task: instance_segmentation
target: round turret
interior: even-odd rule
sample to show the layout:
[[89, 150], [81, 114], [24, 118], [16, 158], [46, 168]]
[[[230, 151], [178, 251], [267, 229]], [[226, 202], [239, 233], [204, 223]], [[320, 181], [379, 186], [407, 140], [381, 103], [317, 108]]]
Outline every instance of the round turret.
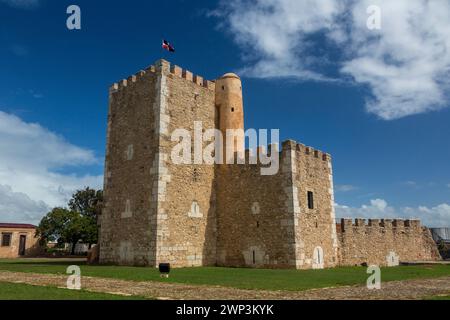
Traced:
[[[242, 84], [239, 76], [233, 73], [228, 73], [216, 80], [215, 91], [215, 98], [216, 110], [219, 115], [219, 128], [222, 132], [224, 139], [224, 148], [226, 148], [226, 129], [240, 129], [244, 130], [244, 117], [242, 91]], [[242, 152], [245, 150], [245, 136], [238, 136], [234, 138], [234, 150]], [[227, 155], [225, 159], [229, 159], [232, 155]]]

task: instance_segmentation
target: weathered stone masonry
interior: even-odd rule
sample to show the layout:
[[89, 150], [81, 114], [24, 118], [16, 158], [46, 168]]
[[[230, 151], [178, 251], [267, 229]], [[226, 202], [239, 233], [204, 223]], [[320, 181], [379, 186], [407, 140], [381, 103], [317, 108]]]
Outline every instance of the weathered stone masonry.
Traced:
[[[132, 265], [156, 265], [162, 261], [188, 266], [208, 264], [215, 265], [215, 232], [214, 209], [214, 167], [205, 166], [173, 165], [170, 160], [171, 149], [175, 142], [170, 141], [170, 132], [177, 128], [192, 129], [194, 121], [202, 121], [206, 127], [215, 127], [214, 102], [214, 84], [175, 66], [171, 67], [166, 61], [162, 60], [147, 69], [119, 83], [112, 86], [110, 93], [110, 108], [108, 120], [107, 148], [105, 166], [105, 207], [101, 218], [100, 241], [101, 251], [99, 260], [103, 263], [114, 263]], [[195, 215], [188, 214], [194, 206]]]
[[[355, 226], [345, 220], [340, 233], [336, 232], [332, 163], [330, 155], [290, 140], [283, 143], [281, 147], [270, 145], [269, 152], [278, 152], [280, 169], [276, 175], [261, 176], [262, 164], [225, 165], [189, 164], [175, 165], [171, 159], [171, 152], [178, 141], [171, 141], [171, 132], [181, 128], [193, 132], [195, 123], [201, 121], [203, 129], [244, 129], [243, 117], [242, 86], [240, 77], [228, 73], [213, 83], [160, 59], [154, 65], [112, 86], [110, 92], [104, 186], [104, 208], [100, 221], [100, 262], [129, 265], [156, 266], [161, 262], [170, 262], [174, 267], [195, 266], [240, 266], [309, 269], [366, 263], [391, 264], [397, 258], [411, 260], [427, 260], [436, 258], [432, 243], [426, 231], [413, 222], [407, 222], [403, 226], [397, 220], [391, 228], [388, 220], [382, 220], [383, 227], [372, 220], [367, 227], [359, 220]], [[308, 193], [314, 201], [308, 204]], [[238, 139], [235, 144], [242, 145], [243, 141]], [[204, 147], [211, 142], [204, 142]]]
[[439, 253], [428, 229], [421, 226], [420, 221], [414, 220], [369, 219], [367, 222], [365, 219], [342, 219], [340, 226], [341, 231], [339, 235], [341, 243], [340, 258], [342, 265], [360, 265], [362, 264], [386, 266], [393, 266], [398, 265], [400, 261], [427, 261], [440, 259]]
[[[295, 268], [302, 269], [332, 267], [338, 263], [336, 252], [331, 234], [335, 223], [331, 213], [331, 203], [329, 199], [329, 155], [292, 141], [285, 141], [280, 154], [280, 170], [277, 175], [265, 176], [260, 175], [260, 165], [228, 165], [218, 171], [218, 225], [219, 231], [217, 243], [218, 252], [217, 264], [224, 266], [254, 266], [272, 268]], [[314, 191], [317, 202], [314, 209], [307, 209], [307, 191]], [[272, 151], [277, 147], [272, 145], [268, 152]]]

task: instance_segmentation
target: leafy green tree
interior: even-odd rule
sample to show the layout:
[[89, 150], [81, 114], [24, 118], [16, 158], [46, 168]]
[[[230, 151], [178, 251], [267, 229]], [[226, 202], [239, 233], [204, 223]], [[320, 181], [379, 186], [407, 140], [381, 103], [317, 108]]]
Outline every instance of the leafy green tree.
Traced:
[[77, 191], [72, 197], [68, 203], [69, 209], [61, 208], [55, 208], [42, 219], [37, 230], [36, 234], [41, 238], [41, 242], [56, 241], [60, 244], [68, 243], [72, 244], [72, 255], [75, 251], [75, 246], [80, 240], [90, 245], [98, 242], [98, 235], [97, 216], [101, 213], [101, 209], [103, 198], [102, 190], [87, 189]]
[[88, 186], [86, 189], [77, 191], [72, 197], [68, 204], [70, 209], [73, 211], [78, 212], [84, 216], [89, 216], [95, 218], [101, 213], [101, 207], [103, 199], [103, 190], [98, 190], [90, 189]]
[[68, 204], [69, 207], [72, 211], [77, 212], [83, 217], [83, 228], [84, 232], [81, 240], [85, 243], [89, 244], [89, 249], [91, 245], [98, 242], [98, 233], [97, 218], [101, 213], [101, 209], [103, 198], [103, 190], [95, 190], [88, 187], [83, 190], [79, 190], [75, 193], [73, 195]]
[[37, 229], [36, 233], [41, 239], [41, 241], [56, 241], [60, 244], [68, 243], [72, 244], [72, 254], [75, 254], [75, 245], [85, 237], [87, 229], [89, 228], [90, 221], [79, 213], [62, 208], [55, 208], [45, 216], [41, 221]]

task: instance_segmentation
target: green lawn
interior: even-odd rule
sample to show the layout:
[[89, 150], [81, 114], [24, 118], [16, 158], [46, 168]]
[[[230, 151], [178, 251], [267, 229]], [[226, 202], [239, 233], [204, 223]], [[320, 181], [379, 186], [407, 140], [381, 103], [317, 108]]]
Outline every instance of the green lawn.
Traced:
[[[81, 267], [82, 276], [113, 278], [137, 281], [159, 281], [179, 283], [217, 285], [248, 289], [285, 290], [295, 291], [316, 288], [361, 284], [365, 284], [369, 275], [366, 274], [366, 267], [345, 267], [322, 270], [278, 270], [210, 267], [173, 269], [169, 279], [161, 279], [156, 268], [125, 267], [113, 266], [90, 266], [78, 261], [56, 260], [47, 259], [43, 260], [10, 260], [0, 259], [0, 270], [6, 270], [18, 272], [50, 273], [55, 274], [65, 274], [68, 265], [76, 264]], [[430, 278], [446, 276], [450, 276], [450, 266], [438, 265], [431, 266], [406, 266], [391, 268], [382, 268], [382, 281], [389, 281], [422, 278]]]
[[130, 299], [135, 300], [142, 299], [137, 297], [131, 297], [114, 295], [110, 294], [96, 293], [80, 290], [75, 290], [61, 289], [53, 287], [36, 286], [25, 284], [21, 284], [0, 282], [0, 300], [126, 300]]
[[446, 300], [450, 301], [450, 292], [449, 295], [445, 296], [439, 296], [429, 297], [424, 300], [439, 300], [448, 301]]

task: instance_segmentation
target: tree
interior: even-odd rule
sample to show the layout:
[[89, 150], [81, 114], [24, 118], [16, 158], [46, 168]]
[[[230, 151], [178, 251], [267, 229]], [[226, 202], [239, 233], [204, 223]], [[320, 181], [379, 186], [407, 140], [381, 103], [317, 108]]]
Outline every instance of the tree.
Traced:
[[37, 230], [36, 235], [41, 238], [41, 242], [56, 241], [60, 244], [67, 243], [72, 244], [72, 254], [75, 254], [75, 246], [80, 240], [90, 245], [98, 242], [98, 235], [97, 216], [101, 213], [101, 209], [103, 198], [103, 194], [102, 190], [96, 190], [88, 188], [75, 192], [68, 203], [69, 209], [59, 207], [55, 208], [42, 219]]
[[101, 207], [103, 199], [103, 190], [98, 190], [90, 189], [88, 186], [86, 189], [77, 191], [72, 197], [68, 204], [70, 209], [81, 214], [85, 216], [96, 217], [101, 213]]
[[101, 210], [103, 198], [103, 191], [91, 189], [88, 187], [83, 190], [80, 190], [73, 194], [72, 198], [69, 202], [69, 207], [72, 211], [80, 213], [85, 219], [84, 223], [85, 225], [85, 232], [81, 240], [84, 242], [89, 244], [89, 249], [91, 245], [98, 242], [98, 236], [97, 217], [101, 214]]
[[55, 208], [45, 216], [41, 221], [37, 229], [36, 233], [41, 239], [41, 241], [56, 241], [60, 244], [68, 243], [72, 244], [72, 254], [74, 254], [76, 244], [85, 237], [91, 223], [89, 218], [81, 215], [80, 213], [61, 208]]

